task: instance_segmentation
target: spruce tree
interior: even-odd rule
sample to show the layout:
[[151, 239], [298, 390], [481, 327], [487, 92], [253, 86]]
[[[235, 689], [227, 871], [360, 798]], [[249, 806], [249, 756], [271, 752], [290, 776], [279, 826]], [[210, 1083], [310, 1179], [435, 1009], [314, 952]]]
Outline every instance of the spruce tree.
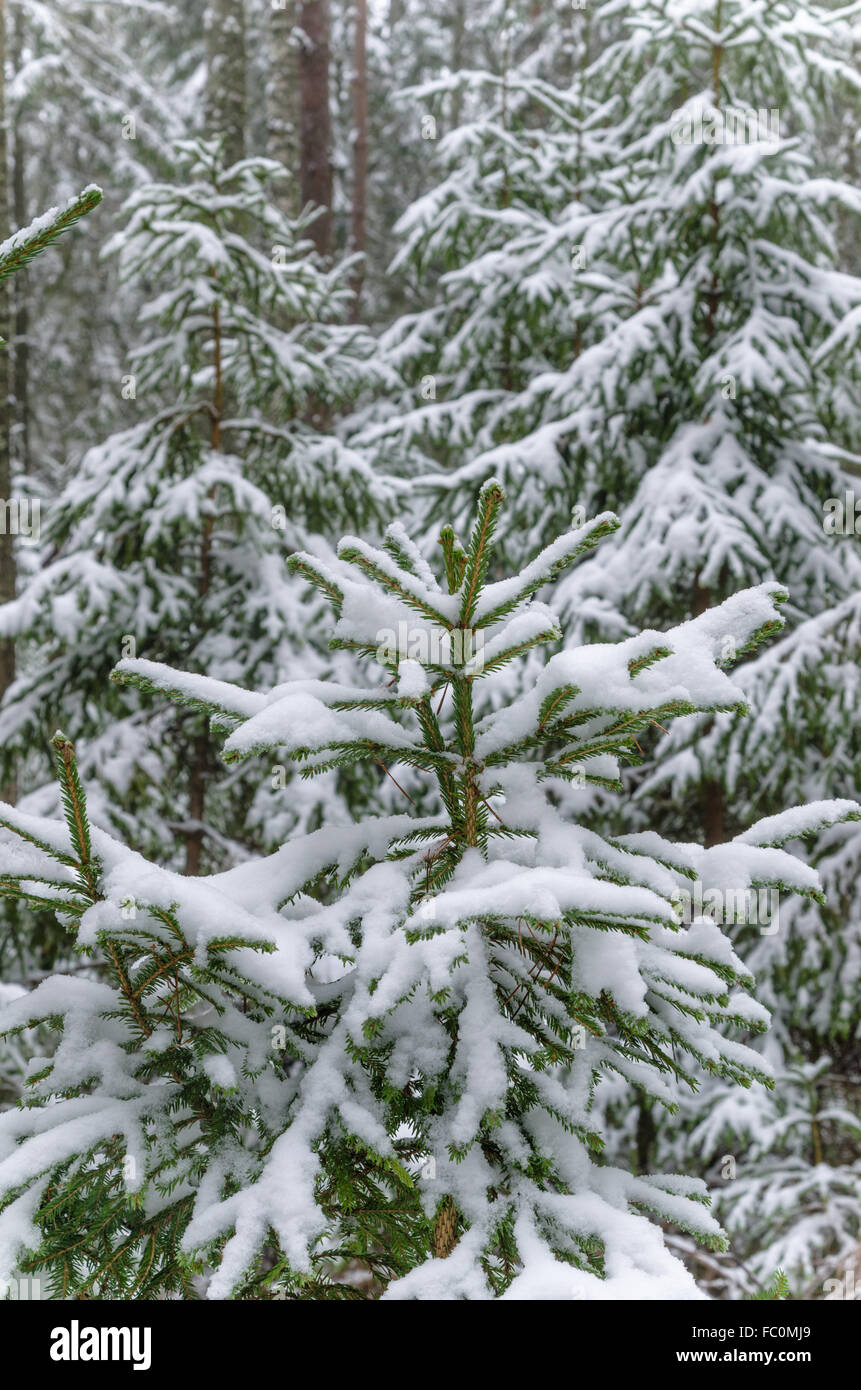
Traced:
[[[812, 102], [825, 112], [859, 85], [846, 56], [846, 17], [815, 6], [777, 5], [752, 18], [746, 6], [723, 3], [695, 36], [688, 22], [694, 8], [657, 5], [631, 14], [630, 31], [600, 54], [589, 76], [608, 85], [626, 73], [623, 115], [609, 137], [618, 150], [606, 181], [618, 190], [613, 204], [581, 222], [587, 276], [629, 285], [631, 309], [591, 355], [611, 372], [613, 415], [600, 409], [607, 375], [595, 380], [589, 426], [600, 423], [603, 445], [581, 473], [587, 506], [623, 502], [623, 527], [602, 569], [584, 567], [563, 599], [563, 608], [611, 631], [697, 612], [739, 584], [775, 576], [792, 582], [787, 636], [738, 672], [754, 716], [745, 721], [725, 715], [678, 725], [657, 740], [653, 763], [624, 821], [630, 826], [659, 823], [671, 835], [694, 821], [707, 844], [719, 841], [751, 819], [810, 796], [854, 794], [861, 773], [850, 730], [857, 722], [858, 601], [861, 561], [856, 537], [828, 535], [829, 499], [842, 498], [857, 474], [861, 389], [857, 350], [861, 281], [841, 271], [837, 238], [847, 218], [858, 218], [858, 190], [839, 178], [818, 138]], [[859, 1126], [857, 1073], [859, 917], [853, 889], [861, 843], [853, 826], [830, 831], [811, 847], [829, 905], [780, 903], [771, 919], [729, 928], [776, 1023], [762, 1047], [779, 1079], [773, 1097], [756, 1087], [744, 1106], [717, 1081], [671, 1130], [643, 1106], [640, 1159], [679, 1162], [689, 1171], [708, 1171], [744, 1271], [734, 1292], [768, 1282], [779, 1265], [795, 1289], [808, 1288], [822, 1259], [839, 1258], [858, 1243], [860, 1189], [853, 1149]], [[571, 373], [588, 386], [588, 352]]]
[[328, 669], [330, 656], [314, 638], [314, 615], [284, 586], [282, 556], [298, 546], [324, 545], [346, 518], [379, 519], [387, 503], [388, 486], [333, 433], [332, 414], [375, 377], [371, 339], [346, 322], [349, 265], [322, 270], [305, 235], [313, 210], [292, 221], [269, 199], [268, 183], [285, 172], [272, 161], [256, 157], [225, 167], [218, 141], [192, 141], [179, 145], [180, 179], [144, 185], [127, 203], [126, 224], [107, 246], [128, 281], [153, 287], [141, 316], [143, 341], [131, 357], [125, 383], [132, 425], [91, 448], [42, 523], [47, 558], [16, 600], [0, 609], [1, 628], [24, 639], [26, 660], [0, 711], [0, 742], [32, 794], [45, 784], [43, 739], [59, 724], [77, 741], [96, 817], [153, 854], [177, 855], [184, 838], [186, 870], [197, 873], [206, 857], [223, 863], [276, 840], [289, 824], [316, 814], [317, 800], [304, 799], [273, 768], [265, 778], [220, 774], [206, 730], [197, 716], [142, 707], [136, 694], [106, 685], [117, 658], [134, 654], [205, 669], [215, 660], [227, 679], [274, 684], [296, 670], [297, 651], [311, 637], [303, 665], [310, 678]]
[[402, 813], [294, 836], [270, 857], [197, 880], [152, 864], [91, 824], [73, 746], [61, 732], [53, 740], [66, 823], [4, 807], [2, 893], [54, 906], [83, 958], [102, 967], [98, 976], [56, 976], [1, 1010], [0, 1031], [12, 1035], [42, 1019], [59, 1033], [55, 1056], [31, 1078], [27, 1106], [0, 1116], [0, 1275], [44, 1270], [62, 1295], [147, 1298], [171, 1291], [189, 1297], [202, 1275], [209, 1297], [355, 1298], [361, 1291], [344, 1266], [363, 1266], [389, 1298], [689, 1297], [697, 1290], [645, 1212], [681, 1226], [712, 1247], [724, 1242], [696, 1178], [635, 1174], [606, 1164], [592, 1096], [600, 1075], [616, 1074], [669, 1108], [703, 1071], [747, 1086], [769, 1069], [729, 1032], [765, 1028], [768, 1014], [749, 994], [750, 974], [714, 921], [679, 922], [677, 897], [698, 876], [717, 892], [743, 892], [756, 883], [815, 897], [817, 874], [780, 847], [785, 841], [861, 815], [854, 801], [818, 803], [763, 820], [724, 846], [673, 844], [654, 831], [607, 838], [580, 816], [584, 780], [613, 786], [646, 727], [695, 712], [739, 708], [742, 694], [722, 667], [724, 633], [743, 651], [780, 628], [781, 586], [766, 583], [666, 632], [644, 631], [619, 643], [566, 648], [532, 664], [520, 698], [500, 706], [494, 690], [505, 667], [561, 638], [552, 610], [535, 598], [618, 524], [608, 513], [554, 540], [517, 574], [489, 582], [504, 490], [495, 480], [483, 487], [467, 544], [443, 528], [438, 578], [399, 523], [380, 548], [348, 535], [329, 560], [301, 551], [289, 563], [334, 609], [333, 645], [369, 662], [363, 684], [293, 680], [261, 693], [209, 674], [190, 674], [138, 658], [119, 663], [114, 678], [209, 712], [229, 764], [278, 751], [310, 777], [362, 761], [412, 767], [436, 784], [434, 814]]

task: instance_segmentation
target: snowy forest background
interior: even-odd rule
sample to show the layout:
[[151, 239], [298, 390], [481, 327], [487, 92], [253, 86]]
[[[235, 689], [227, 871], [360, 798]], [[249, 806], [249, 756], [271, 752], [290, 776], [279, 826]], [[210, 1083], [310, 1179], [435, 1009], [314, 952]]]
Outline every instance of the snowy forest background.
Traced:
[[[569, 644], [617, 641], [699, 617], [740, 590], [777, 580], [789, 590], [784, 629], [741, 659], [733, 675], [750, 709], [693, 715], [640, 731], [620, 796], [602, 768], [573, 786], [570, 815], [610, 836], [645, 833], [712, 848], [786, 808], [861, 792], [861, 187], [858, 183], [861, 5], [762, 0], [185, 0], [181, 3], [0, 0], [0, 239], [95, 182], [103, 203], [34, 264], [0, 283], [0, 498], [12, 502], [0, 540], [0, 769], [4, 799], [31, 817], [61, 817], [50, 738], [60, 728], [75, 747], [92, 823], [178, 876], [215, 875], [274, 852], [293, 836], [434, 806], [427, 778], [413, 765], [347, 762], [307, 781], [276, 755], [226, 763], [202, 713], [109, 678], [118, 661], [144, 659], [261, 691], [291, 680], [355, 679], [284, 559], [295, 550], [329, 553], [345, 531], [375, 543], [399, 520], [433, 560], [442, 522], [467, 535], [482, 483], [498, 477], [506, 491], [492, 579], [519, 571], [562, 531], [610, 510], [622, 523], [546, 597]], [[596, 1091], [609, 1161], [629, 1174], [672, 1173], [704, 1179], [730, 1248], [712, 1248], [663, 1214], [665, 1244], [712, 1298], [754, 1298], [783, 1270], [793, 1298], [861, 1297], [861, 827], [844, 819], [791, 849], [819, 872], [824, 898], [762, 890], [747, 920], [726, 927], [772, 1025], [747, 1039], [775, 1083], [739, 1086], [719, 1071], [679, 1090], [673, 1114], [640, 1082], [609, 1071]], [[98, 978], [46, 900], [0, 900], [0, 1002], [11, 1007], [57, 972]], [[44, 1024], [0, 1038], [0, 1111], [11, 1112], [56, 1045]], [[496, 689], [500, 704], [516, 700], [523, 677], [510, 668]], [[354, 1260], [339, 1278], [358, 1287], [365, 1276]]]

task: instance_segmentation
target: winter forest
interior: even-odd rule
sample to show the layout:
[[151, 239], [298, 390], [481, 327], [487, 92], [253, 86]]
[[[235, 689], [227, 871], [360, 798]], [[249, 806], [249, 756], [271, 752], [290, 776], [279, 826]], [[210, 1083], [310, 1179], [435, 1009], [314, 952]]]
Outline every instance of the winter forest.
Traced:
[[861, 1300], [861, 0], [0, 0], [0, 1100], [0, 1300]]

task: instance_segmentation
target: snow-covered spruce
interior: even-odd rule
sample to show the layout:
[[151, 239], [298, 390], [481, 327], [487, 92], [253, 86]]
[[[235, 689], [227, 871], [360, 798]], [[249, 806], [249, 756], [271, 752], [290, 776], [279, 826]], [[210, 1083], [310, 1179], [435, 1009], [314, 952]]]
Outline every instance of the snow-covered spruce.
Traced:
[[824, 587], [838, 597], [849, 591], [859, 566], [844, 555], [844, 575], [823, 540], [822, 503], [842, 494], [844, 463], [858, 452], [860, 279], [844, 271], [837, 243], [841, 218], [856, 226], [861, 193], [836, 172], [817, 135], [810, 94], [827, 110], [860, 87], [851, 52], [853, 19], [843, 11], [785, 0], [755, 10], [744, 0], [704, 6], [700, 0], [610, 0], [569, 16], [578, 69], [566, 86], [546, 79], [531, 57], [499, 74], [470, 71], [424, 85], [417, 94], [427, 103], [448, 86], [462, 88], [469, 117], [435, 147], [438, 181], [401, 218], [394, 264], [431, 303], [400, 317], [380, 344], [404, 385], [355, 421], [356, 447], [384, 453], [429, 490], [431, 517], [467, 518], [482, 480], [497, 475], [517, 499], [500, 537], [508, 563], [517, 564], [570, 520], [613, 505], [624, 524], [598, 565], [587, 565], [557, 598], [578, 625], [588, 621], [610, 636], [676, 620], [698, 586], [716, 598], [782, 571], [791, 552], [798, 575], [792, 605], [805, 614], [821, 608]]
[[[643, 744], [649, 763], [634, 795], [608, 804], [595, 826], [725, 838], [756, 818], [811, 797], [854, 796], [861, 785], [858, 661], [861, 558], [855, 534], [826, 535], [827, 503], [859, 490], [861, 279], [849, 273], [840, 227], [856, 229], [861, 199], [851, 164], [839, 169], [836, 144], [822, 148], [822, 115], [860, 88], [852, 53], [854, 14], [790, 0], [753, 8], [746, 0], [610, 0], [571, 16], [581, 61], [564, 91], [523, 61], [501, 76], [477, 71], [429, 84], [421, 98], [456, 83], [482, 99], [435, 148], [441, 176], [402, 218], [397, 262], [430, 301], [394, 323], [381, 344], [405, 383], [357, 423], [356, 439], [424, 477], [435, 507], [459, 523], [484, 477], [498, 475], [516, 498], [499, 538], [514, 568], [577, 509], [617, 508], [623, 524], [612, 541], [559, 585], [552, 603], [572, 634], [618, 638], [648, 626], [670, 626], [749, 584], [793, 575], [786, 635], [737, 673], [752, 718], [683, 719]], [[786, 1182], [750, 1135], [775, 1131], [773, 1100], [758, 1086], [744, 1101], [717, 1077], [682, 1118], [661, 1123], [653, 1107], [621, 1090], [609, 1150], [614, 1159], [708, 1174], [719, 1191], [736, 1252], [765, 1281], [771, 1253], [793, 1254], [792, 1289], [808, 1288], [818, 1261], [854, 1248], [861, 1233], [861, 1194], [850, 1125], [861, 1013], [858, 826], [840, 826], [810, 847], [828, 902], [785, 902], [774, 934], [728, 927], [776, 1021], [765, 1046], [779, 1076], [815, 1075], [814, 1112], [781, 1130]], [[752, 1223], [739, 1183], [771, 1179], [783, 1195]], [[713, 1159], [734, 1154], [740, 1175], [727, 1185]], [[804, 1100], [812, 1089], [787, 1080], [788, 1093]], [[698, 1118], [720, 1113], [720, 1130]], [[817, 1126], [817, 1111], [840, 1117]]]
[[722, 892], [766, 885], [815, 896], [817, 875], [778, 846], [785, 839], [861, 814], [854, 802], [822, 803], [769, 819], [725, 845], [671, 844], [653, 832], [605, 839], [577, 819], [583, 779], [615, 784], [619, 762], [635, 756], [637, 733], [655, 720], [739, 706], [739, 692], [719, 663], [727, 631], [741, 652], [778, 628], [779, 585], [755, 587], [667, 633], [646, 631], [621, 643], [556, 651], [513, 704], [497, 705], [493, 687], [504, 665], [560, 636], [550, 611], [534, 597], [617, 524], [609, 513], [554, 541], [516, 577], [487, 582], [502, 487], [485, 485], [466, 550], [448, 528], [440, 536], [446, 583], [440, 584], [402, 527], [392, 526], [381, 550], [349, 537], [329, 564], [300, 553], [290, 563], [323, 591], [337, 613], [333, 642], [374, 662], [362, 686], [293, 681], [264, 694], [139, 660], [120, 663], [116, 677], [211, 711], [230, 761], [278, 747], [311, 774], [361, 758], [413, 767], [437, 782], [438, 815], [402, 814], [300, 836], [269, 857], [196, 881], [159, 868], [89, 826], [71, 744], [55, 738], [67, 825], [4, 808], [2, 892], [54, 906], [100, 973], [54, 977], [2, 1008], [0, 1030], [11, 1033], [44, 1018], [61, 1031], [56, 1053], [32, 1081], [29, 1106], [0, 1116], [0, 1276], [47, 1265], [60, 1289], [140, 1299], [207, 1273], [209, 1296], [345, 1296], [357, 1290], [338, 1276], [356, 1261], [390, 1297], [693, 1297], [697, 1288], [646, 1212], [718, 1246], [723, 1238], [696, 1179], [637, 1175], [605, 1165], [591, 1099], [597, 1078], [610, 1071], [667, 1106], [705, 1070], [745, 1084], [767, 1075], [758, 1056], [727, 1033], [765, 1028], [768, 1014], [746, 991], [752, 980], [718, 926], [704, 916], [682, 926], [677, 898], [693, 878]]
[[[861, 468], [859, 450], [861, 283], [839, 251], [841, 222], [856, 229], [861, 197], [851, 165], [840, 176], [835, 148], [822, 149], [812, 106], [832, 111], [860, 82], [851, 58], [853, 17], [839, 10], [782, 1], [757, 9], [740, 0], [702, 7], [694, 0], [611, 6], [627, 23], [585, 76], [593, 96], [620, 95], [604, 140], [609, 162], [600, 208], [572, 209], [567, 226], [585, 264], [577, 279], [586, 347], [575, 363], [535, 384], [538, 393], [559, 415], [570, 401], [578, 485], [584, 505], [618, 505], [624, 525], [597, 564], [585, 564], [560, 591], [561, 611], [615, 635], [646, 623], [664, 625], [762, 578], [793, 576], [786, 634], [736, 674], [752, 717], [680, 721], [658, 740], [647, 776], [624, 808], [625, 828], [655, 827], [671, 838], [693, 822], [717, 840], [790, 803], [856, 794], [861, 781], [858, 666], [860, 559], [856, 537], [826, 534], [827, 499], [843, 498]], [[815, 1287], [816, 1271], [856, 1249], [861, 1231], [861, 1182], [857, 1162], [857, 1047], [861, 1010], [857, 876], [861, 839], [857, 825], [833, 827], [809, 847], [828, 902], [786, 901], [772, 929], [728, 924], [729, 936], [757, 979], [757, 996], [773, 1014], [772, 1031], [754, 1044], [778, 1078], [773, 1095], [758, 1086], [742, 1097], [718, 1076], [669, 1124], [645, 1104], [639, 1107], [639, 1160], [707, 1175], [737, 1263], [726, 1271], [737, 1293], [751, 1294], [781, 1266], [796, 1297]], [[618, 1127], [608, 1148], [618, 1162], [634, 1136], [617, 1148]], [[631, 1111], [623, 1092], [613, 1116]]]
[[[820, 1297], [829, 1291], [823, 1279], [845, 1260], [854, 1265], [859, 1242], [859, 1206], [861, 1202], [861, 1122], [853, 1105], [853, 1079], [835, 1065], [824, 1051], [818, 1064], [792, 1060], [792, 1053], [769, 1034], [758, 1049], [774, 1069], [774, 1088], [753, 1087], [743, 1093], [715, 1079], [699, 1097], [686, 1097], [674, 1136], [665, 1134], [662, 1150], [687, 1171], [694, 1162], [707, 1174], [716, 1214], [726, 1227], [731, 1241], [728, 1256], [707, 1272], [709, 1291], [720, 1297], [748, 1298], [769, 1284], [777, 1269], [785, 1272], [793, 1299]], [[700, 1257], [689, 1254], [687, 1261], [696, 1273]]]
[[215, 663], [228, 679], [266, 686], [296, 673], [297, 652], [304, 647], [303, 672], [326, 673], [332, 658], [317, 644], [307, 606], [285, 581], [284, 558], [294, 549], [334, 543], [345, 525], [380, 525], [391, 496], [385, 479], [336, 438], [330, 415], [371, 381], [381, 381], [367, 330], [347, 322], [347, 265], [322, 269], [306, 236], [313, 209], [291, 220], [274, 203], [270, 188], [282, 166], [260, 157], [226, 167], [217, 141], [187, 141], [175, 148], [176, 179], [144, 184], [128, 199], [125, 224], [104, 250], [119, 259], [123, 278], [155, 289], [141, 316], [143, 335], [129, 365], [135, 423], [91, 447], [44, 518], [44, 562], [0, 610], [0, 636], [17, 639], [21, 668], [0, 712], [0, 747], [38, 813], [56, 809], [43, 748], [45, 724], [63, 727], [76, 744], [96, 819], [153, 857], [211, 868], [240, 858], [244, 849], [274, 848], [284, 833], [316, 813], [297, 793], [221, 773], [200, 719], [141, 703], [136, 693], [108, 687], [109, 672], [120, 656], [137, 655], [205, 670]]

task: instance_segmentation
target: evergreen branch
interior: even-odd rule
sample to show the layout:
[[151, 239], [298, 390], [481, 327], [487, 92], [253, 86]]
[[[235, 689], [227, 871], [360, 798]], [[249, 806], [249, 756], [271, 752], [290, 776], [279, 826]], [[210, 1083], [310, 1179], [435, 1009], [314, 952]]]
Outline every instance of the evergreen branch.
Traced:
[[670, 657], [675, 653], [669, 647], [659, 646], [639, 657], [631, 659], [628, 664], [628, 673], [632, 678], [642, 671], [648, 669], [661, 660]]
[[20, 270], [102, 202], [102, 191], [93, 185], [85, 189], [70, 201], [64, 209], [53, 209], [39, 217], [27, 227], [20, 229], [0, 245], [0, 281]]
[[[618, 530], [621, 524], [613, 514], [603, 514], [571, 534], [561, 551], [559, 543], [554, 543], [539, 554], [527, 567], [515, 585], [506, 587], [505, 597], [486, 611], [481, 612], [475, 626], [481, 628], [489, 626], [509, 615], [542, 587], [552, 582], [581, 556], [596, 546], [602, 539]], [[495, 586], [490, 586], [491, 595]]]
[[572, 684], [565, 684], [551, 691], [542, 702], [539, 711], [538, 731], [542, 730], [551, 718], [560, 715], [563, 709], [580, 693], [578, 687]]
[[16, 820], [4, 815], [2, 810], [4, 803], [0, 802], [0, 827], [8, 830], [25, 842], [31, 844], [55, 861], [73, 869], [79, 867], [76, 858], [56, 848], [48, 842], [41, 839], [30, 831], [26, 830], [18, 825]]
[[482, 659], [481, 653], [467, 664], [466, 669], [469, 675], [474, 674], [478, 680], [494, 673], [513, 660], [526, 654], [538, 646], [561, 640], [562, 636], [561, 629], [554, 622], [535, 634], [500, 651], [489, 658]]
[[343, 603], [343, 594], [334, 581], [319, 568], [314, 558], [306, 554], [298, 552], [287, 558], [287, 570], [292, 574], [301, 575], [308, 582], [322, 593], [331, 603], [337, 616], [339, 614]]
[[[368, 554], [358, 543], [342, 543], [339, 547], [338, 554], [340, 559], [357, 567], [374, 580], [387, 592], [395, 596], [416, 612], [438, 624], [444, 629], [450, 631], [454, 625], [448, 616], [432, 605], [421, 593], [416, 592], [395, 575], [393, 575], [375, 559], [373, 553]], [[403, 578], [413, 578], [406, 571]]]

